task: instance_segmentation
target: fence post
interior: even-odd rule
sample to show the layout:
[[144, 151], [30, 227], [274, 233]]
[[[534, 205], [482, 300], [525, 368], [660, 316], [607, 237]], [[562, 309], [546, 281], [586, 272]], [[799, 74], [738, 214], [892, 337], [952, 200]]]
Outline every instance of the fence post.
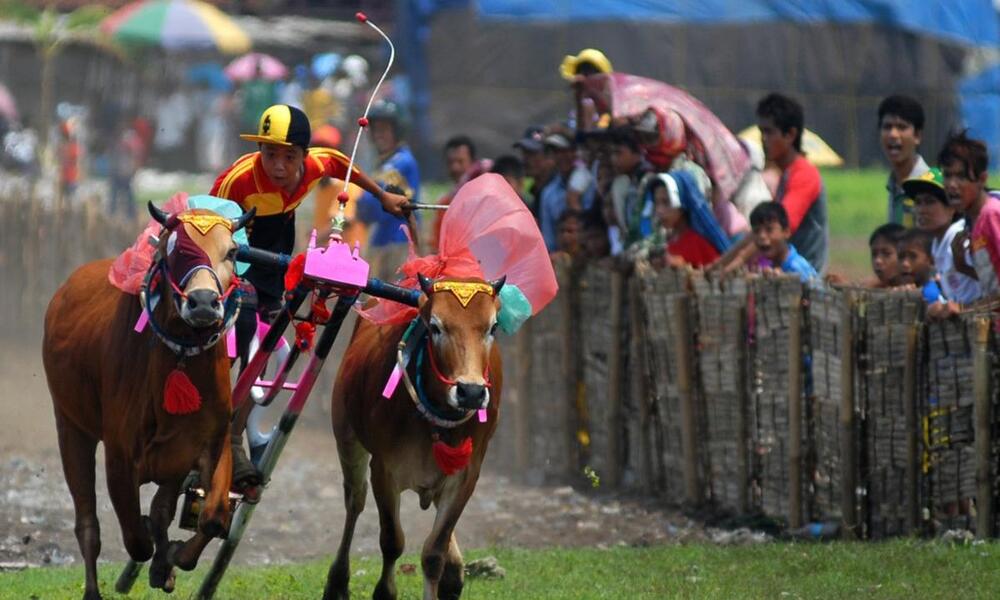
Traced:
[[631, 375], [636, 377], [635, 385], [640, 424], [639, 433], [640, 454], [641, 460], [640, 489], [650, 494], [655, 489], [654, 480], [651, 413], [649, 401], [650, 397], [647, 366], [644, 307], [641, 283], [638, 276], [634, 276], [629, 279], [630, 317], [630, 332], [632, 339], [630, 347], [634, 353], [630, 358], [630, 364], [637, 366], [631, 370]]
[[736, 453], [740, 476], [739, 509], [744, 513], [749, 513], [751, 509], [750, 478], [750, 450], [749, 446], [751, 437], [749, 431], [750, 412], [749, 405], [749, 382], [753, 379], [750, 373], [751, 363], [749, 345], [748, 341], [749, 325], [748, 309], [745, 304], [738, 314], [739, 321], [737, 330], [742, 337], [738, 349], [737, 359], [739, 363], [738, 367], [740, 374], [739, 384], [737, 388], [739, 407], [736, 413], [736, 427], [739, 438]]
[[[529, 468], [529, 446], [531, 442], [529, 412], [531, 403], [529, 399], [531, 395], [528, 388], [531, 378], [532, 360], [533, 356], [531, 342], [533, 325], [530, 318], [515, 335], [514, 340], [516, 351], [516, 364], [514, 370], [518, 379], [516, 388], [517, 392], [514, 404], [514, 451], [515, 471], [522, 481]], [[560, 302], [558, 294], [555, 301]]]
[[614, 268], [611, 272], [610, 283], [611, 307], [610, 322], [612, 343], [608, 356], [608, 391], [609, 412], [608, 455], [606, 464], [608, 484], [613, 488], [618, 487], [621, 483], [622, 462], [621, 447], [621, 427], [623, 391], [623, 365], [621, 336], [624, 302], [624, 275], [620, 269]]
[[919, 338], [920, 324], [916, 323], [907, 329], [906, 350], [904, 361], [903, 386], [903, 396], [907, 438], [906, 485], [906, 509], [907, 533], [911, 534], [916, 531], [919, 523], [918, 490], [918, 475], [919, 471], [918, 442], [919, 430], [917, 412], [917, 387], [916, 383], [917, 371], [917, 343]]
[[990, 319], [979, 317], [975, 319], [976, 333], [974, 352], [974, 389], [976, 473], [977, 490], [976, 505], [977, 516], [976, 529], [976, 538], [981, 539], [993, 537], [993, 495], [991, 471], [992, 461], [990, 428], [991, 424], [990, 359], [988, 352], [988, 340], [991, 323]]
[[676, 306], [674, 311], [675, 351], [677, 358], [677, 382], [680, 403], [681, 431], [686, 502], [698, 506], [703, 500], [702, 488], [699, 484], [697, 465], [697, 438], [692, 365], [689, 341], [691, 337], [689, 307], [689, 296], [679, 294], [675, 300]]
[[788, 375], [789, 379], [788, 394], [788, 424], [789, 446], [788, 460], [789, 476], [789, 528], [800, 528], [803, 522], [802, 507], [802, 482], [801, 478], [802, 446], [802, 415], [803, 403], [801, 395], [802, 361], [801, 326], [802, 298], [801, 291], [792, 294], [789, 316], [789, 352]]
[[857, 465], [855, 430], [854, 389], [854, 331], [853, 326], [854, 294], [846, 290], [842, 296], [844, 300], [841, 313], [840, 344], [841, 375], [840, 422], [841, 466], [843, 470], [841, 496], [842, 528], [845, 539], [856, 539], [858, 532], [858, 522], [855, 496]]

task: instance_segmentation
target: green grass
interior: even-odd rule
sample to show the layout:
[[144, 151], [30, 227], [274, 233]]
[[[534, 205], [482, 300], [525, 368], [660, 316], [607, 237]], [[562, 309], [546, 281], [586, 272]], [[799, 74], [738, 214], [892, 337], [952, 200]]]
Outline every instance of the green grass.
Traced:
[[[823, 545], [777, 543], [746, 547], [724, 547], [700, 544], [634, 548], [563, 550], [498, 550], [493, 553], [508, 573], [504, 580], [467, 579], [464, 599], [614, 599], [709, 598], [732, 599], [783, 598], [845, 599], [850, 598], [995, 598], [1000, 587], [1000, 544], [959, 546], [904, 540], [883, 543], [839, 543]], [[232, 568], [220, 587], [217, 598], [262, 598], [283, 599], [314, 598], [320, 596], [329, 562], [322, 561], [300, 565]], [[37, 569], [16, 573], [0, 574], [0, 598], [79, 598], [82, 594], [82, 567]], [[353, 561], [352, 596], [369, 597], [376, 581], [380, 562], [373, 556]], [[397, 576], [401, 598], [420, 598], [422, 581], [418, 574]], [[105, 598], [122, 598], [111, 591], [121, 565], [103, 565], [99, 572]], [[189, 597], [200, 580], [199, 573], [180, 573], [175, 597]], [[162, 593], [148, 590], [145, 570], [128, 598], [166, 598]], [[418, 563], [414, 555], [406, 555], [400, 563]], [[485, 555], [485, 551], [468, 552], [467, 560]]]

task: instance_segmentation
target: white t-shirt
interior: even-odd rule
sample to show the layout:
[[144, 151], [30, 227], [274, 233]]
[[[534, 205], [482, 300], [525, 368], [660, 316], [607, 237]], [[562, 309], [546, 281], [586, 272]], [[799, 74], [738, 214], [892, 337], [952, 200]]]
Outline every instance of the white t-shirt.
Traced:
[[[935, 263], [936, 270], [940, 277], [941, 288], [946, 298], [962, 304], [970, 303], [980, 298], [980, 287], [977, 281], [955, 270], [951, 244], [956, 235], [964, 229], [965, 225], [964, 219], [960, 219], [952, 224], [940, 239], [935, 239], [932, 243], [932, 253]], [[972, 260], [967, 251], [966, 263], [972, 264]]]

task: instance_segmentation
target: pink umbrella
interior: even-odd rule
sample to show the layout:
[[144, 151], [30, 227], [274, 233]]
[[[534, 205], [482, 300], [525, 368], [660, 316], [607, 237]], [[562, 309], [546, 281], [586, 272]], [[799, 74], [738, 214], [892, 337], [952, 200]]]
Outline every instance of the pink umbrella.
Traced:
[[10, 121], [14, 122], [18, 121], [18, 113], [15, 100], [6, 87], [2, 84], [0, 84], [0, 115]]
[[232, 61], [224, 70], [225, 75], [234, 82], [243, 82], [260, 78], [272, 81], [284, 79], [288, 73], [287, 67], [279, 60], [269, 55], [261, 53], [249, 53]]
[[750, 167], [750, 158], [735, 135], [703, 104], [685, 91], [662, 82], [638, 76], [615, 72], [607, 75], [598, 75], [587, 77], [585, 94], [593, 98], [602, 108], [607, 109], [609, 103], [613, 116], [634, 116], [642, 113], [651, 107], [664, 111], [675, 111], [685, 123], [699, 150], [703, 150], [704, 167], [723, 199], [730, 199]]

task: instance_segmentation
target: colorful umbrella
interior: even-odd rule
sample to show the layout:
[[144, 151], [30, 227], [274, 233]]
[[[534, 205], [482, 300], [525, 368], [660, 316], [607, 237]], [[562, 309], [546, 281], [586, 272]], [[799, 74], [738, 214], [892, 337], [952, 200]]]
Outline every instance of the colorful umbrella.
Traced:
[[159, 46], [167, 50], [214, 49], [227, 54], [236, 54], [247, 52], [251, 45], [250, 38], [229, 16], [210, 4], [194, 0], [142, 0], [125, 6], [110, 15], [101, 22], [101, 30], [123, 44]]
[[[808, 161], [818, 167], [839, 167], [844, 165], [844, 159], [817, 134], [808, 128], [803, 131], [802, 142], [802, 148]], [[756, 125], [752, 125], [739, 132], [738, 137], [750, 143], [762, 146], [760, 130]]]
[[18, 113], [15, 100], [7, 88], [2, 84], [0, 84], [0, 115], [11, 122], [18, 122]]
[[284, 79], [288, 73], [288, 68], [279, 60], [269, 55], [261, 53], [249, 53], [232, 61], [225, 69], [226, 77], [235, 82], [243, 82], [261, 78], [270, 81], [276, 81]]
[[341, 56], [336, 53], [323, 53], [314, 56], [311, 62], [311, 69], [316, 78], [323, 79], [333, 74], [341, 63]]

